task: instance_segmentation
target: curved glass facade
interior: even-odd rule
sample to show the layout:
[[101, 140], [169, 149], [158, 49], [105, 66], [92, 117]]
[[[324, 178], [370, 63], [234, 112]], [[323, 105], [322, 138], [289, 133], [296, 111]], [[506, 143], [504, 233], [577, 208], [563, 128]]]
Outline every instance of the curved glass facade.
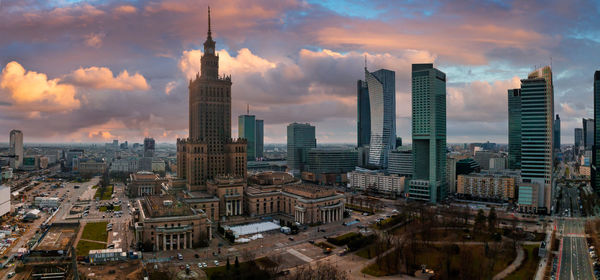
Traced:
[[370, 108], [371, 134], [370, 139], [369, 164], [383, 168], [387, 168], [388, 162], [387, 157], [389, 151], [395, 148], [396, 135], [395, 90], [395, 72], [389, 70], [383, 69], [373, 72], [368, 72], [365, 68], [365, 79], [368, 87]]

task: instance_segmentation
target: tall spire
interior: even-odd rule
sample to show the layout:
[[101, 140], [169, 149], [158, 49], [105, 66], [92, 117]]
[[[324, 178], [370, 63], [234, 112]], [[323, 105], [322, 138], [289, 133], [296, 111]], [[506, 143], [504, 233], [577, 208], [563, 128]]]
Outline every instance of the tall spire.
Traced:
[[210, 10], [210, 6], [208, 6], [208, 36], [210, 39], [211, 35], [211, 25]]

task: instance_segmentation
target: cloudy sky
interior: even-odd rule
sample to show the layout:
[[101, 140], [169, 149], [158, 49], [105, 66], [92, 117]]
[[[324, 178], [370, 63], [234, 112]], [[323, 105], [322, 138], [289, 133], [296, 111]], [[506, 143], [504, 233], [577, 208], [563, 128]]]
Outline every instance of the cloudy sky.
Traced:
[[265, 121], [265, 143], [285, 143], [285, 125], [291, 122], [309, 122], [316, 125], [318, 143], [356, 143], [356, 80], [364, 78], [364, 56], [371, 71], [386, 68], [396, 72], [397, 134], [410, 142], [410, 64], [432, 62], [447, 75], [448, 142], [493, 141], [507, 143], [507, 88], [519, 87], [519, 80], [535, 67], [552, 63], [555, 83], [555, 112], [562, 116], [562, 143], [573, 143], [573, 128], [581, 126], [581, 117], [592, 117], [592, 81], [594, 71], [600, 68], [600, 1], [395, 1], [253, 0], [204, 1], [192, 0], [120, 1], [76, 1], [0, 0], [0, 136], [5, 143], [11, 129], [22, 129], [26, 142], [107, 142], [113, 139], [139, 141], [145, 136], [152, 136], [160, 142], [172, 142], [188, 133], [188, 82], [199, 70], [201, 47], [207, 35], [207, 6], [211, 5], [213, 34], [220, 58], [220, 72], [233, 75], [233, 135], [237, 135], [237, 118], [250, 103], [251, 113]]

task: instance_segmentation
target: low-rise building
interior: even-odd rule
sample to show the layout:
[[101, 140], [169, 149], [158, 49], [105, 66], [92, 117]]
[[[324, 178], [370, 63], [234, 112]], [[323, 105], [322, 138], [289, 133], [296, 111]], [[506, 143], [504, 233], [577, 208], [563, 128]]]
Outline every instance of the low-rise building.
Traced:
[[216, 196], [219, 200], [219, 216], [237, 216], [243, 214], [243, 199], [244, 189], [246, 186], [246, 180], [245, 178], [229, 176], [219, 176], [216, 178], [207, 182], [207, 193]]
[[130, 158], [127, 158], [117, 159], [113, 161], [110, 168], [110, 172], [116, 172], [131, 173], [135, 172], [139, 170], [139, 159], [134, 157]]
[[168, 179], [159, 177], [161, 176], [152, 172], [144, 171], [139, 171], [139, 172], [131, 174], [129, 180], [127, 187], [128, 193], [130, 197], [138, 197], [148, 195], [157, 195], [162, 193], [163, 185], [168, 183]]
[[206, 215], [202, 210], [194, 209], [188, 204], [181, 200], [177, 200], [174, 196], [165, 195], [146, 196], [142, 199], [138, 200], [138, 209], [140, 209], [135, 226], [135, 237], [138, 242], [152, 247], [154, 251], [176, 250], [190, 248], [195, 248], [207, 242], [211, 239], [211, 224]]
[[345, 207], [345, 196], [331, 189], [327, 189], [319, 186], [302, 184], [304, 185], [288, 185], [286, 186], [274, 185], [263, 186], [255, 185], [247, 187], [244, 202], [246, 210], [250, 216], [279, 215], [292, 221], [302, 224], [306, 224], [327, 223], [342, 220]]
[[101, 174], [105, 172], [106, 170], [106, 164], [104, 161], [100, 160], [86, 160], [88, 161], [79, 160], [77, 170], [82, 174]]
[[60, 205], [60, 201], [59, 198], [55, 197], [35, 197], [34, 201], [34, 205], [38, 207], [39, 208], [56, 208]]
[[511, 200], [515, 198], [515, 192], [517, 183], [520, 179], [516, 176], [502, 175], [497, 175], [493, 174], [489, 175], [476, 173], [466, 175], [464, 174], [458, 175], [457, 182], [457, 193], [474, 197], [481, 198]]
[[11, 208], [11, 200], [10, 202], [11, 197], [10, 188], [6, 186], [2, 185], [0, 185], [0, 218], [10, 212]]
[[364, 191], [378, 193], [391, 196], [400, 196], [405, 190], [406, 177], [402, 177], [394, 174], [390, 175], [387, 175], [383, 173], [377, 173], [353, 171], [348, 173], [349, 188]]
[[[520, 212], [533, 213], [537, 213], [540, 207], [544, 207], [543, 204], [543, 200], [538, 199], [540, 192], [540, 186], [536, 183], [520, 183], [518, 190], [518, 199], [517, 206]], [[538, 204], [542, 201], [542, 205]]]

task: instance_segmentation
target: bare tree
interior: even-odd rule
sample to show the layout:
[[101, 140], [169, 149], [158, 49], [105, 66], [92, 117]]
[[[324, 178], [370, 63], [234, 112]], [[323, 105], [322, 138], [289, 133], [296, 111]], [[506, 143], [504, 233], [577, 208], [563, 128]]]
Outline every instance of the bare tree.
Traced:
[[314, 266], [309, 264], [304, 266], [299, 267], [295, 272], [287, 276], [285, 279], [294, 280], [347, 280], [348, 278], [345, 271], [338, 270], [336, 267], [328, 263], [319, 262]]

